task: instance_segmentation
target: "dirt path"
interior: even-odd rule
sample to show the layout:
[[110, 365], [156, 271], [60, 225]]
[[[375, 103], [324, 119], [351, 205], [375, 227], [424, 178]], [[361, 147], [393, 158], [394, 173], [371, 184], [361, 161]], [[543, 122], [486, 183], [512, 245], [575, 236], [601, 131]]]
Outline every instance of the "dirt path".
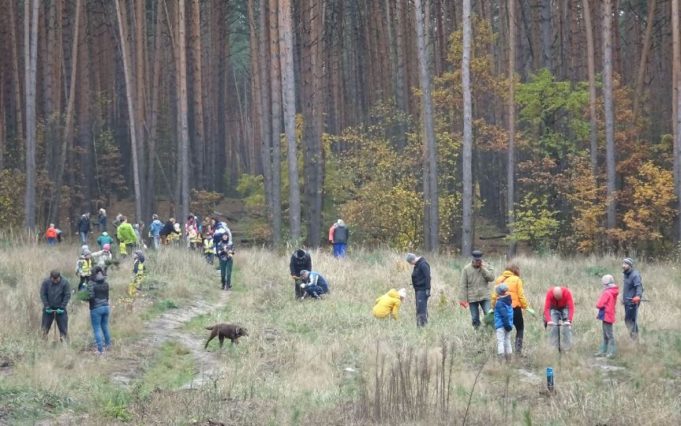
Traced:
[[125, 386], [130, 385], [140, 374], [142, 370], [142, 360], [150, 356], [164, 343], [168, 341], [174, 341], [183, 345], [191, 352], [197, 366], [198, 373], [192, 381], [185, 386], [186, 388], [202, 386], [220, 373], [221, 363], [215, 352], [208, 352], [203, 349], [204, 340], [183, 330], [184, 326], [193, 319], [199, 316], [208, 314], [225, 306], [229, 298], [227, 292], [221, 292], [218, 300], [214, 303], [208, 303], [204, 301], [196, 301], [186, 307], [170, 310], [164, 313], [160, 317], [145, 324], [145, 336], [129, 348], [121, 358], [124, 367], [115, 371], [111, 374], [111, 382]]

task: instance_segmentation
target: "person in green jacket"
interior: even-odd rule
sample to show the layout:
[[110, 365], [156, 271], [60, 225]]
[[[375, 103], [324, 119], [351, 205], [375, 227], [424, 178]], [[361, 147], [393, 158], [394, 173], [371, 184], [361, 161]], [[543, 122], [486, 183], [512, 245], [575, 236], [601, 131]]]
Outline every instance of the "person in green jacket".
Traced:
[[472, 261], [462, 269], [460, 286], [459, 303], [463, 309], [469, 308], [471, 314], [473, 327], [477, 329], [481, 323], [480, 319], [481, 309], [483, 317], [490, 309], [489, 290], [489, 283], [495, 280], [493, 269], [482, 260], [483, 253], [475, 249], [472, 253]]
[[117, 238], [119, 242], [119, 252], [121, 256], [127, 256], [128, 252], [127, 249], [133, 246], [137, 243], [137, 238], [134, 230], [132, 225], [128, 223], [127, 219], [124, 215], [121, 219], [122, 221], [117, 229]]

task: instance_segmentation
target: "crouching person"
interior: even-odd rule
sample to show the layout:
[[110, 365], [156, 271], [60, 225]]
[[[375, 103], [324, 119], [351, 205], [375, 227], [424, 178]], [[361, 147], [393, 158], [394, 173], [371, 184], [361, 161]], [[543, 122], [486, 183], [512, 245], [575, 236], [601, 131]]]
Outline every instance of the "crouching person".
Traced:
[[60, 333], [60, 342], [68, 338], [68, 317], [66, 309], [71, 296], [70, 286], [68, 281], [62, 276], [59, 271], [54, 270], [50, 272], [50, 277], [43, 281], [41, 287], [41, 300], [43, 304], [42, 327], [44, 337], [46, 337], [55, 319]]
[[389, 290], [387, 293], [376, 299], [376, 301], [372, 311], [373, 317], [380, 319], [391, 317], [395, 320], [397, 320], [400, 306], [402, 302], [405, 298], [407, 293], [405, 288], [401, 288], [399, 291], [394, 289]]
[[302, 270], [300, 276], [302, 281], [301, 288], [305, 290], [305, 293], [303, 297], [310, 296], [316, 299], [320, 299], [323, 294], [327, 294], [329, 292], [329, 288], [328, 283], [324, 277], [320, 274], [316, 272], [312, 271]]

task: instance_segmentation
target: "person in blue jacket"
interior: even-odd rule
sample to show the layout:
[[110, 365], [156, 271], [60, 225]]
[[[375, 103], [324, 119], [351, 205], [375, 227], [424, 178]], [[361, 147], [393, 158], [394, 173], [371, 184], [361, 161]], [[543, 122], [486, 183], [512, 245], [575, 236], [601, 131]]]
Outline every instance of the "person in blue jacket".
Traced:
[[152, 238], [152, 245], [155, 250], [159, 250], [161, 239], [161, 231], [164, 227], [164, 225], [159, 219], [158, 214], [152, 214], [152, 222], [149, 228], [149, 233]]
[[302, 281], [301, 287], [305, 292], [305, 296], [310, 296], [316, 299], [320, 299], [323, 294], [329, 293], [329, 288], [327, 280], [320, 274], [317, 272], [304, 270], [300, 272], [300, 277]]
[[498, 297], [496, 301], [494, 312], [497, 346], [497, 353], [499, 358], [509, 361], [512, 353], [511, 338], [511, 332], [513, 328], [513, 314], [512, 299], [507, 285], [502, 283], [495, 288]]

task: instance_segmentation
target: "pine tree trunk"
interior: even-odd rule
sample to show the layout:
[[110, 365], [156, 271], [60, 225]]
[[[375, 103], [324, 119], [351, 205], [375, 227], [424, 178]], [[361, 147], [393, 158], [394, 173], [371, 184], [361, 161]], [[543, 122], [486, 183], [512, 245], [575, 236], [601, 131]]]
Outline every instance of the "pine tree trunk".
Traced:
[[582, 0], [587, 47], [587, 60], [589, 89], [590, 135], [590, 152], [591, 170], [595, 179], [598, 175], [598, 166], [597, 162], [598, 154], [598, 129], [596, 104], [597, 100], [596, 89], [595, 60], [593, 30], [589, 0]]
[[135, 222], [142, 220], [141, 201], [141, 191], [137, 144], [137, 126], [135, 110], [135, 96], [131, 73], [130, 58], [127, 34], [125, 22], [126, 16], [125, 9], [125, 5], [121, 4], [121, 0], [115, 0], [120, 39], [121, 53], [123, 65], [125, 82], [130, 134], [133, 175], [133, 182], [135, 198]]
[[[516, 39], [516, 21], [515, 17], [516, 5], [516, 0], [508, 0], [509, 31], [508, 42], [509, 50], [508, 63], [509, 95], [507, 108], [508, 120], [508, 131], [509, 137], [507, 157], [507, 198], [506, 202], [507, 210], [507, 224], [508, 230], [512, 233], [514, 229], [515, 213], [515, 79]], [[509, 259], [514, 257], [516, 253], [516, 245], [515, 240], [511, 237], [507, 253]]]
[[396, 29], [396, 102], [399, 109], [404, 112], [409, 112], [409, 107], [407, 89], [406, 74], [405, 51], [406, 47], [404, 31], [404, 21], [405, 14], [404, 10], [405, 4], [404, 5], [405, 0], [395, 0], [396, 10], [395, 9]]
[[603, 34], [603, 87], [605, 123], [606, 149], [607, 187], [607, 213], [606, 224], [608, 229], [614, 229], [616, 225], [616, 168], [614, 130], [614, 113], [612, 84], [612, 34], [611, 30], [612, 24], [612, 0], [603, 0], [603, 26], [602, 30]]
[[35, 232], [36, 222], [36, 128], [37, 124], [36, 115], [37, 40], [38, 36], [38, 19], [40, 0], [34, 0], [30, 1], [25, 0], [25, 37], [24, 41], [25, 49], [25, 76], [26, 98], [26, 183], [25, 206], [25, 226], [31, 232]]
[[186, 47], [186, 35], [185, 0], [178, 0], [178, 43], [177, 43], [179, 63], [179, 90], [178, 105], [180, 124], [179, 128], [180, 132], [179, 138], [180, 142], [181, 186], [180, 196], [181, 202], [181, 216], [182, 220], [188, 217], [190, 205], [189, 192], [189, 177], [190, 173], [189, 164], [189, 141], [188, 118], [187, 80]]
[[422, 94], [422, 115], [426, 158], [424, 170], [424, 187], [425, 215], [428, 227], [424, 230], [426, 234], [426, 251], [437, 251], [439, 247], [439, 229], [437, 171], [437, 154], [433, 119], [429, 69], [426, 46], [426, 35], [422, 0], [414, 0], [415, 10], [417, 52], [420, 86]]
[[[135, 43], [134, 48], [134, 63], [132, 53], [130, 57], [130, 62], [135, 64], [135, 69], [132, 83], [135, 96], [136, 129], [137, 133], [136, 141], [138, 164], [143, 166], [139, 173], [140, 185], [140, 191], [139, 198], [145, 202], [141, 206], [147, 205], [146, 182], [146, 174], [144, 173], [146, 137], [147, 133], [145, 130], [148, 124], [146, 121], [147, 114], [146, 109], [147, 90], [146, 59], [146, 33], [145, 0], [135, 0], [135, 9], [132, 15], [134, 20], [135, 27], [134, 38]], [[142, 209], [141, 214], [136, 220], [141, 221], [146, 217], [149, 217], [150, 213]]]
[[463, 212], [462, 221], [463, 225], [462, 230], [462, 255], [466, 256], [470, 255], [472, 248], [472, 219], [473, 199], [472, 164], [472, 146], [473, 142], [472, 127], [472, 108], [470, 80], [471, 38], [471, 5], [470, 0], [463, 0], [463, 46], [462, 69], [463, 113], [463, 156], [462, 160], [463, 176]]
[[273, 241], [278, 241], [281, 237], [282, 228], [281, 217], [281, 155], [282, 89], [280, 47], [279, 20], [278, 22], [279, 9], [278, 0], [269, 0], [269, 19], [270, 55], [271, 111], [272, 115], [271, 120], [272, 127], [271, 134], [271, 147], [270, 145], [272, 172]]
[[281, 49], [282, 93], [285, 130], [288, 148], [289, 199], [290, 240], [295, 243], [299, 242], [301, 229], [300, 218], [300, 192], [298, 178], [296, 135], [296, 112], [293, 40], [291, 16], [291, 5], [290, 0], [279, 0], [279, 37]]
[[11, 60], [14, 97], [14, 101], [16, 120], [15, 137], [18, 142], [24, 139], [23, 109], [24, 101], [22, 97], [22, 81], [20, 77], [18, 45], [18, 29], [16, 12], [14, 9], [15, 1], [9, 0], [8, 12], [10, 23], [9, 28], [12, 60]]
[[[643, 92], [643, 86], [646, 68], [647, 68], [648, 57], [650, 50], [652, 31], [654, 26], [654, 22], [657, 0], [650, 0], [648, 7], [648, 12], [645, 35], [644, 35], [642, 51], [636, 80], [635, 93], [633, 99], [633, 109], [635, 118], [639, 116], [641, 99]], [[676, 32], [673, 31], [673, 34], [678, 34], [678, 27]], [[676, 0], [671, 0], [675, 2]]]
[[201, 188], [205, 188], [205, 137], [204, 130], [203, 93], [201, 45], [201, 27], [200, 4], [199, 0], [191, 0], [192, 9], [191, 30], [192, 74], [193, 116], [194, 114], [194, 138], [193, 142], [196, 161], [196, 172], [197, 180], [196, 185]]
[[[681, 74], [681, 47], [679, 17], [679, 0], [672, 0], [671, 6], [672, 18], [672, 62], [672, 82], [673, 86], [672, 97], [672, 104], [677, 107], [673, 109], [674, 168], [674, 176], [678, 207], [681, 208]], [[675, 236], [677, 241], [681, 241], [681, 218], [677, 218], [678, 234]]]
[[160, 10], [161, 5], [157, 5], [154, 41], [154, 54], [152, 76], [150, 123], [149, 142], [148, 146], [149, 150], [147, 165], [146, 194], [144, 213], [144, 218], [148, 219], [148, 213], [152, 213], [155, 209], [156, 179], [156, 163], [158, 156], [156, 149], [157, 143], [159, 136], [159, 118], [161, 83], [161, 59], [163, 55], [163, 48], [162, 41], [163, 37], [162, 26], [162, 14]]

